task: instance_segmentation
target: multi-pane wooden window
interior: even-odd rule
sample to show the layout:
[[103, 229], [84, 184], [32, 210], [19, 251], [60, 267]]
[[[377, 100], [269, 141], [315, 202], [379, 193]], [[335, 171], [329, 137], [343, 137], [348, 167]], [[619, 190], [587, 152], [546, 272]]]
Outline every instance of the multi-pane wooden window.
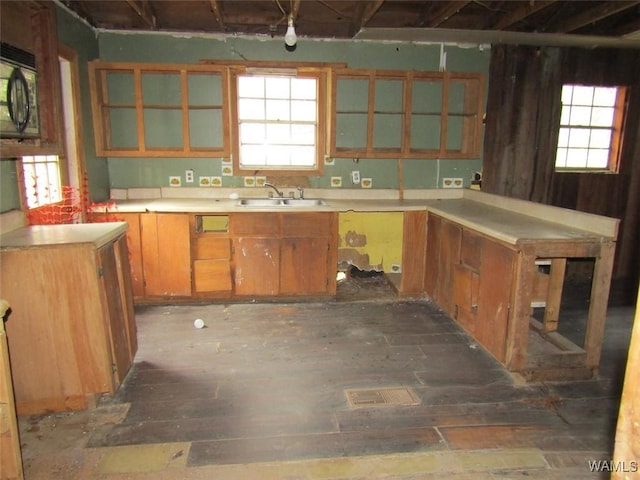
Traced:
[[279, 172], [296, 173], [312, 173], [320, 171], [325, 150], [324, 145], [326, 114], [325, 73], [320, 69], [308, 69], [256, 68], [236, 69], [231, 77], [233, 151], [235, 171], [256, 173], [260, 172], [272, 174]]
[[239, 141], [239, 164], [241, 169], [314, 169], [317, 161], [317, 126], [318, 122], [317, 105], [318, 80], [314, 78], [303, 78], [283, 76], [239, 75], [237, 79], [237, 90]]
[[595, 171], [617, 172], [625, 107], [626, 89], [622, 87], [607, 87], [576, 85], [564, 85], [562, 89], [562, 107], [556, 159], [556, 170]]

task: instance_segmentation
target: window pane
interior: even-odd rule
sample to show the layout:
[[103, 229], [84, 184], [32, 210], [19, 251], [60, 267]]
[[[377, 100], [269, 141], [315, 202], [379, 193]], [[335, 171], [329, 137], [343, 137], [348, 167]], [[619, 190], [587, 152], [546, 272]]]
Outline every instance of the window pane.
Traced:
[[573, 92], [572, 105], [587, 105], [589, 106], [593, 104], [594, 88], [593, 87], [581, 86], [575, 86]]
[[558, 148], [556, 158], [556, 167], [566, 167], [566, 165], [567, 153], [568, 153], [566, 148]]
[[249, 99], [240, 99], [238, 107], [238, 114], [240, 119], [263, 120], [265, 117], [265, 106], [263, 100]]
[[247, 165], [260, 166], [265, 164], [266, 155], [266, 151], [263, 145], [242, 145], [240, 153], [243, 160], [243, 164]]
[[594, 98], [593, 102], [594, 106], [614, 106], [616, 102], [617, 92], [618, 88], [611, 88], [599, 87], [595, 89]]
[[310, 121], [312, 122], [316, 120], [316, 103], [312, 101], [291, 101], [291, 119], [295, 121]]
[[290, 121], [289, 100], [266, 100], [266, 120], [286, 121]]
[[591, 107], [572, 107], [571, 111], [569, 125], [578, 125], [587, 126], [590, 124], [591, 114]]
[[595, 107], [593, 109], [591, 125], [596, 126], [610, 127], [613, 125], [614, 109], [605, 107]]
[[279, 98], [286, 99], [290, 98], [290, 79], [283, 77], [266, 77], [266, 98]]
[[571, 106], [563, 106], [561, 112], [561, 117], [560, 124], [563, 125], [570, 125]]
[[589, 145], [589, 138], [590, 130], [586, 129], [572, 128], [569, 134], [569, 147], [574, 147], [587, 148]]
[[288, 144], [291, 142], [290, 129], [288, 124], [267, 124], [266, 133], [267, 138], [269, 144]]
[[315, 167], [317, 162], [316, 158], [317, 124], [318, 118], [317, 107], [317, 79], [269, 76], [263, 77], [246, 77], [238, 76], [238, 103], [240, 158], [240, 167], [290, 168], [303, 167]]
[[261, 123], [242, 123], [240, 126], [240, 141], [242, 144], [253, 143], [264, 143], [266, 139], [266, 125]]
[[562, 89], [561, 102], [565, 105], [569, 105], [572, 103], [573, 87], [574, 86], [568, 85], [564, 85]]
[[586, 159], [587, 149], [579, 149], [571, 148], [567, 150], [566, 168], [584, 168], [586, 165]]
[[598, 149], [591, 149], [588, 153], [588, 160], [586, 166], [589, 168], [594, 168], [603, 169], [607, 168], [608, 164], [608, 150]]
[[297, 125], [293, 124], [291, 128], [291, 140], [293, 144], [300, 145], [315, 145], [315, 128], [311, 125]]
[[569, 133], [570, 129], [568, 128], [560, 128], [559, 133], [558, 142], [558, 146], [560, 147], [564, 147], [568, 146], [569, 142]]
[[598, 148], [609, 149], [611, 141], [611, 131], [607, 129], [592, 129], [589, 145], [590, 148]]
[[291, 86], [291, 99], [311, 100], [315, 100], [317, 96], [317, 83], [315, 79], [308, 79], [293, 79]]
[[264, 77], [257, 77], [239, 76], [238, 79], [238, 93], [239, 97], [243, 97], [264, 98]]

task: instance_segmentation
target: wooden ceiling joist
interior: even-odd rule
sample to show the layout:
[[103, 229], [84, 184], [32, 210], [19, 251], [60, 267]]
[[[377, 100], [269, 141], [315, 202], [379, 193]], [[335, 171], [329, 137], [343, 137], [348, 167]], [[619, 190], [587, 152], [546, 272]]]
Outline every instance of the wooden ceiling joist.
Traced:
[[210, 6], [215, 18], [219, 28], [221, 31], [225, 31], [225, 26], [220, 8], [220, 5], [219, 5], [217, 0], [209, 0]]
[[597, 22], [605, 18], [640, 4], [640, 1], [617, 1], [605, 2], [570, 18], [564, 22], [555, 26], [554, 31], [561, 33], [567, 33], [572, 32], [580, 28]]
[[292, 5], [292, 9], [291, 14], [294, 20], [294, 22], [298, 15], [301, 2], [301, 0], [294, 0]]
[[349, 31], [351, 37], [355, 36], [368, 22], [375, 14], [380, 8], [384, 2], [384, 0], [378, 0], [374, 1], [368, 2], [364, 9], [358, 11], [359, 15], [358, 18], [354, 18], [350, 32]]
[[523, 20], [530, 15], [539, 11], [554, 3], [555, 0], [549, 1], [535, 1], [523, 3], [521, 6], [503, 15], [496, 23], [489, 28], [493, 30], [503, 30]]
[[156, 27], [156, 18], [154, 14], [150, 4], [148, 0], [126, 0], [126, 2], [138, 15], [147, 25], [153, 29], [157, 28]]
[[468, 1], [464, 0], [462, 1], [443, 2], [443, 6], [439, 9], [434, 12], [425, 22], [424, 27], [430, 28], [434, 28], [439, 26], [451, 17], [457, 13], [472, 1]]

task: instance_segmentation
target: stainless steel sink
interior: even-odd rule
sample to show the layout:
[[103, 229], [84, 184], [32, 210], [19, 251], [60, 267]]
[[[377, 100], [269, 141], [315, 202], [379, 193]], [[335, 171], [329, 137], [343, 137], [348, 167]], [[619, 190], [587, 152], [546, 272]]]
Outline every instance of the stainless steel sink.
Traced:
[[245, 199], [240, 199], [237, 205], [249, 207], [281, 207], [290, 208], [301, 207], [322, 206], [327, 205], [325, 201], [320, 199], [304, 199], [296, 198], [298, 199], [288, 198], [249, 198]]
[[326, 201], [319, 199], [303, 199], [299, 198], [295, 199], [288, 198], [284, 200], [284, 204], [290, 206], [297, 206], [301, 207], [306, 206], [319, 206], [326, 205]]
[[278, 198], [271, 198], [267, 199], [259, 198], [252, 198], [248, 199], [239, 199], [239, 206], [263, 207], [267, 207], [282, 206], [284, 205], [283, 201], [285, 200]]

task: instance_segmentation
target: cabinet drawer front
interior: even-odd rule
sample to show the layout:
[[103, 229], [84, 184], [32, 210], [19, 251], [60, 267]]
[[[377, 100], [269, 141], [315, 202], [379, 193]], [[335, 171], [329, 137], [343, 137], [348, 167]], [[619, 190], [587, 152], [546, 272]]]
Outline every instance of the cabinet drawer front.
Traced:
[[230, 291], [232, 287], [231, 279], [230, 262], [227, 260], [196, 260], [193, 265], [194, 269], [194, 284], [196, 292]]
[[241, 213], [232, 215], [230, 222], [230, 230], [233, 234], [240, 235], [271, 235], [278, 236], [280, 232], [279, 214], [275, 213]]
[[312, 213], [291, 213], [283, 214], [282, 223], [282, 237], [293, 237], [326, 236], [331, 235], [331, 227], [333, 222], [334, 214], [325, 212], [316, 212]]
[[230, 239], [226, 237], [221, 237], [211, 235], [213, 236], [201, 236], [196, 238], [195, 247], [195, 258], [200, 259], [229, 259], [231, 250], [230, 245]]

